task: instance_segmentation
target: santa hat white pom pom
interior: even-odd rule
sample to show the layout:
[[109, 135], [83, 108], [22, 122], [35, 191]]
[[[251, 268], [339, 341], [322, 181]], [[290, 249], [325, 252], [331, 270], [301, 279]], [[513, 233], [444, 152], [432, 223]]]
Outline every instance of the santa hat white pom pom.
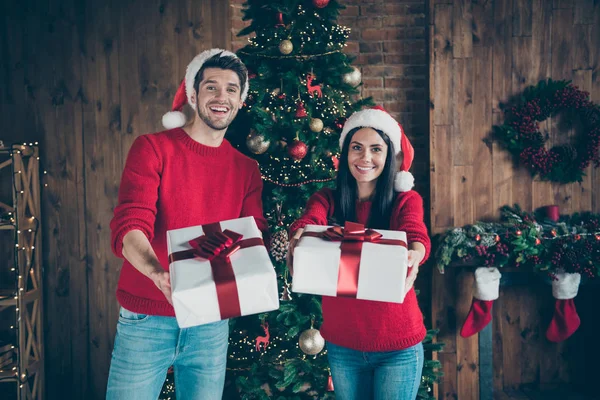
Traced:
[[172, 129], [185, 126], [186, 120], [185, 114], [179, 111], [170, 111], [164, 114], [162, 118], [162, 122], [163, 126], [167, 129]]
[[394, 183], [394, 187], [397, 192], [406, 192], [411, 190], [414, 186], [414, 176], [410, 172], [406, 171], [401, 171], [396, 173]]

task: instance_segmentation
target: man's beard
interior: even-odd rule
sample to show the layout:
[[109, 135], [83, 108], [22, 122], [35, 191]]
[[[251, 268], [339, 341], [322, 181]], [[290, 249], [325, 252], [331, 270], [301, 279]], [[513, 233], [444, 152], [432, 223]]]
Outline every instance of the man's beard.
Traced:
[[211, 120], [208, 114], [203, 113], [199, 107], [197, 107], [197, 114], [200, 119], [209, 127], [215, 130], [224, 130], [228, 128], [232, 121], [234, 116], [231, 107], [230, 110], [230, 118], [223, 120], [218, 120], [216, 123]]

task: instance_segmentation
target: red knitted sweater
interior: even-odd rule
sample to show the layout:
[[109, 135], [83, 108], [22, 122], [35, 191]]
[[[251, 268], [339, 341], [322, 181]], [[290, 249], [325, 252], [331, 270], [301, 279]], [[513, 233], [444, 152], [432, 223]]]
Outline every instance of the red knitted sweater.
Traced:
[[[417, 344], [423, 340], [426, 334], [421, 311], [418, 305], [414, 289], [410, 289], [402, 304], [361, 300], [349, 298], [322, 296], [323, 323], [320, 329], [322, 336], [331, 343], [360, 351], [391, 351], [404, 349]], [[390, 222], [390, 230], [406, 231], [408, 243], [419, 242], [424, 245], [426, 252], [423, 262], [428, 258], [431, 246], [424, 221], [423, 202], [421, 196], [415, 191], [397, 193]], [[289, 231], [294, 232], [308, 224], [327, 225], [334, 212], [334, 201], [333, 192], [329, 189], [322, 189], [309, 199], [303, 216], [292, 224]], [[357, 222], [367, 223], [372, 202], [357, 202], [356, 208]]]
[[[225, 139], [219, 147], [209, 147], [196, 142], [181, 127], [171, 130], [140, 136], [135, 140], [129, 152], [120, 185], [118, 202], [111, 224], [113, 253], [122, 258], [123, 238], [129, 231], [138, 229], [147, 236], [160, 262], [165, 269], [169, 267], [166, 240], [166, 231], [175, 229], [249, 216], [254, 216], [260, 231], [267, 232], [267, 223], [263, 216], [261, 195], [262, 182], [257, 163], [234, 149]], [[153, 282], [124, 259], [117, 290], [117, 299], [122, 306], [131, 311], [144, 314], [174, 316], [174, 310]]]

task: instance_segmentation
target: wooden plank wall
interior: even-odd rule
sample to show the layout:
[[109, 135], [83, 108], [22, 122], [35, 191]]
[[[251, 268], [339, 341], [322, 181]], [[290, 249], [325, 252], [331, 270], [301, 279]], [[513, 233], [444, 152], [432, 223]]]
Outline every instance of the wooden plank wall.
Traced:
[[136, 136], [161, 129], [161, 116], [169, 109], [175, 92], [192, 57], [202, 50], [211, 47], [231, 48], [229, 5], [221, 0], [144, 1], [140, 0], [71, 0], [57, 1], [25, 0], [17, 2], [3, 2], [0, 18], [0, 52], [2, 80], [0, 114], [3, 126], [0, 138], [5, 141], [39, 141], [42, 150], [41, 163], [47, 171], [43, 208], [45, 288], [46, 366], [47, 398], [102, 399], [104, 395], [118, 312], [115, 293], [121, 262], [111, 254], [109, 224], [116, 201], [121, 172], [128, 149]]
[[[430, 114], [431, 226], [434, 233], [442, 232], [449, 228], [496, 217], [501, 205], [519, 203], [526, 211], [549, 204], [559, 204], [562, 213], [589, 210], [600, 213], [600, 169], [589, 169], [583, 183], [564, 185], [533, 181], [525, 169], [515, 169], [507, 152], [488, 140], [493, 125], [502, 123], [504, 118], [499, 105], [526, 87], [546, 78], [571, 80], [582, 89], [591, 92], [593, 102], [600, 102], [600, 77], [598, 51], [600, 47], [600, 2], [591, 0], [552, 1], [540, 0], [429, 0], [430, 46]], [[579, 331], [571, 340], [557, 345], [548, 343], [543, 335], [552, 314], [553, 301], [549, 287], [542, 285], [531, 288], [515, 287], [504, 289], [494, 307], [494, 389], [517, 389], [522, 383], [533, 382], [542, 385], [559, 382], [581, 383], [586, 373], [580, 367], [584, 350]], [[446, 350], [439, 355], [446, 376], [439, 388], [439, 399], [477, 399], [478, 370], [477, 335], [463, 340], [458, 333], [470, 306], [470, 277], [459, 271], [451, 271], [443, 275], [433, 273], [432, 321], [441, 331], [438, 339], [446, 343]], [[565, 142], [574, 133], [560, 131], [555, 120], [548, 120], [543, 125], [550, 135], [550, 144]]]

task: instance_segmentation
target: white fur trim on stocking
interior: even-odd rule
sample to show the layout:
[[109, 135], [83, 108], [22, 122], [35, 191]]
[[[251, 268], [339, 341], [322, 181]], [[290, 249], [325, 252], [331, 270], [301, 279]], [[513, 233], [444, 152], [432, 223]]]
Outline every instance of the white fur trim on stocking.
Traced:
[[365, 109], [354, 113], [348, 118], [344, 125], [340, 138], [339, 144], [340, 148], [343, 148], [343, 143], [349, 131], [355, 128], [369, 127], [384, 132], [389, 138], [394, 147], [395, 154], [398, 154], [401, 150], [401, 136], [403, 133], [399, 124], [391, 115], [384, 111], [376, 109]]
[[394, 183], [394, 189], [398, 192], [406, 192], [411, 190], [414, 186], [414, 176], [410, 172], [406, 171], [401, 171], [396, 173]]
[[[188, 105], [194, 109], [196, 109], [196, 105], [192, 101], [192, 97], [194, 90], [194, 81], [198, 72], [206, 61], [217, 54], [222, 53], [221, 56], [230, 56], [236, 58], [238, 58], [236, 54], [222, 49], [215, 48], [210, 50], [205, 51], [197, 55], [188, 65], [185, 76], [185, 83], [186, 95], [188, 99]], [[243, 103], [247, 97], [249, 86], [248, 77], [244, 86], [242, 89], [241, 99]]]
[[557, 279], [552, 281], [552, 293], [554, 298], [560, 300], [573, 299], [577, 294], [581, 279], [581, 275], [578, 273], [559, 273], [555, 275]]
[[185, 114], [179, 111], [170, 111], [164, 114], [162, 118], [162, 122], [163, 126], [167, 129], [172, 129], [185, 126], [186, 120]]
[[480, 267], [476, 269], [475, 274], [474, 292], [473, 297], [479, 300], [487, 301], [496, 300], [499, 296], [499, 289], [501, 274], [497, 268]]

